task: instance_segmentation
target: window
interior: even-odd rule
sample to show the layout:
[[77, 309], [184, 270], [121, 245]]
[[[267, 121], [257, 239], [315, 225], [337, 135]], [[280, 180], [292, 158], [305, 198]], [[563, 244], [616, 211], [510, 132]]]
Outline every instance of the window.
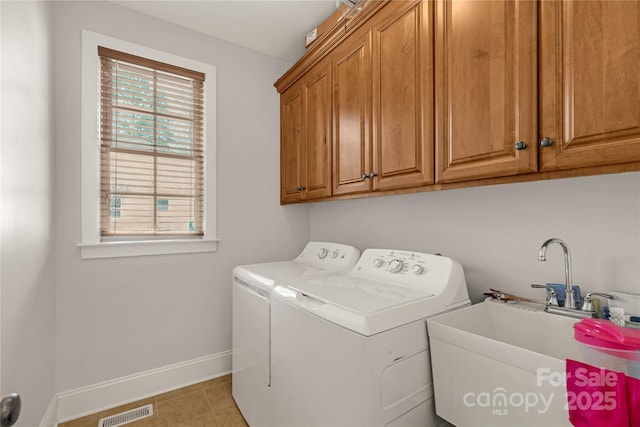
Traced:
[[82, 258], [90, 258], [215, 251], [218, 247], [215, 232], [215, 153], [215, 67], [88, 31], [83, 31], [82, 53], [82, 237], [81, 250]]
[[102, 237], [136, 236], [203, 236], [204, 166], [203, 121], [204, 111], [203, 86], [205, 78], [204, 74], [105, 48], [98, 47], [101, 66], [100, 101], [100, 126], [101, 170], [100, 176], [101, 220], [100, 231]]

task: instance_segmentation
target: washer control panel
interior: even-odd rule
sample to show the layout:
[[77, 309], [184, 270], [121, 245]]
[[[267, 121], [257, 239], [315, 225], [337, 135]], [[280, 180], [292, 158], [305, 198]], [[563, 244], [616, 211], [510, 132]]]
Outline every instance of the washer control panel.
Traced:
[[389, 272], [393, 274], [405, 274], [410, 273], [416, 275], [422, 275], [425, 271], [425, 265], [426, 261], [421, 256], [422, 254], [410, 252], [396, 251], [390, 251], [377, 255], [372, 262], [373, 269], [381, 269]]
[[461, 266], [452, 259], [438, 255], [400, 250], [376, 249], [367, 249], [362, 254], [359, 261], [352, 270], [352, 274], [380, 281], [384, 281], [417, 289], [431, 289], [447, 283], [447, 279], [453, 271], [462, 271]]

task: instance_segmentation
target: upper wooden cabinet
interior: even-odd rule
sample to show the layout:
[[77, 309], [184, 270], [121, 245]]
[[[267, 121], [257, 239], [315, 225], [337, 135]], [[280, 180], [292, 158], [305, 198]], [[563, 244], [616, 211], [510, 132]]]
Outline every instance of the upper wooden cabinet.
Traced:
[[373, 182], [374, 190], [384, 190], [420, 186], [432, 183], [434, 178], [433, 144], [433, 94], [432, 3], [416, 1], [390, 2], [372, 23], [373, 78]]
[[331, 68], [327, 62], [310, 71], [281, 95], [281, 199], [283, 203], [327, 197], [331, 194]]
[[451, 182], [519, 174], [537, 171], [537, 5], [534, 1], [462, 0], [439, 0], [436, 4], [436, 123], [437, 159], [436, 182]]
[[371, 180], [367, 178], [371, 170], [371, 141], [370, 137], [371, 113], [371, 47], [370, 32], [366, 30], [364, 34], [359, 33], [355, 34], [340, 45], [332, 55], [334, 73], [333, 113], [334, 119], [333, 176], [333, 193], [336, 195], [372, 191]]
[[343, 19], [320, 40], [275, 84], [281, 95], [282, 203], [342, 197], [356, 197], [376, 193], [394, 193], [640, 170], [640, 1], [594, 0], [369, 0], [357, 15]]
[[433, 113], [432, 31], [431, 4], [418, 1], [388, 2], [371, 20], [367, 26], [354, 33], [338, 46], [331, 56], [334, 64], [334, 160], [333, 165], [334, 195], [412, 187], [433, 183], [433, 126], [431, 120], [424, 120]]
[[568, 169], [636, 161], [640, 161], [640, 1], [611, 1], [541, 1], [540, 86], [540, 136], [551, 140], [551, 145], [540, 147], [540, 170]]

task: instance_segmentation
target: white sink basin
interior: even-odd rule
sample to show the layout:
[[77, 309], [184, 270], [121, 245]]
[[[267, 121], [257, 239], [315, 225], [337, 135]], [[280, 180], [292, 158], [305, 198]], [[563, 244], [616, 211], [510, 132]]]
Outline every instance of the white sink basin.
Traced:
[[507, 426], [511, 427], [522, 426], [571, 426], [566, 408], [565, 385], [565, 359], [582, 360], [579, 351], [579, 344], [573, 339], [573, 326], [577, 319], [546, 313], [542, 305], [523, 303], [508, 303], [489, 300], [482, 303], [432, 318], [427, 320], [432, 362], [436, 410], [437, 414], [457, 426]]

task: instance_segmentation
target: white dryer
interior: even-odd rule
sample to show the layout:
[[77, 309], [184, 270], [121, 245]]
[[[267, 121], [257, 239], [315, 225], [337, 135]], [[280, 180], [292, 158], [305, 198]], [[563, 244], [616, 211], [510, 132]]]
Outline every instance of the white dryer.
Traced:
[[433, 391], [426, 323], [425, 318], [470, 304], [463, 269], [458, 262], [442, 256], [394, 250], [367, 249], [350, 272], [331, 276], [288, 280], [274, 288], [272, 295], [272, 378], [273, 426], [435, 426], [445, 423], [434, 415]]
[[237, 266], [233, 272], [232, 375], [232, 395], [244, 417], [251, 426], [269, 425], [271, 421], [270, 386], [270, 320], [271, 314], [270, 297], [273, 287], [281, 281], [304, 277], [313, 277], [347, 271], [353, 267], [359, 258], [360, 252], [356, 247], [334, 243], [320, 242], [309, 242], [299, 256], [293, 260], [277, 262]]

